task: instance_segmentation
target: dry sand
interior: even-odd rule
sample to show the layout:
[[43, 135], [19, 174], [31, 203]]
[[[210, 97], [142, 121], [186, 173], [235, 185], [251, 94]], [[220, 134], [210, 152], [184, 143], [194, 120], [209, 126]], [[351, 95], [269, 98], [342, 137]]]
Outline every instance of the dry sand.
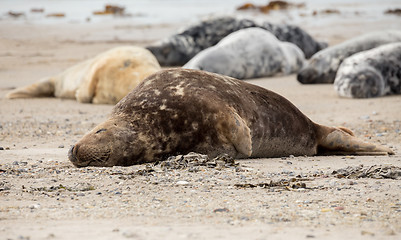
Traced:
[[[33, 82], [43, 77], [57, 73], [74, 64], [109, 48], [126, 44], [144, 45], [173, 33], [178, 26], [145, 26], [101, 24], [69, 24], [47, 25], [22, 24], [3, 19], [0, 23], [0, 146], [6, 150], [0, 150], [0, 239], [291, 239], [401, 239], [401, 179], [339, 178], [333, 171], [345, 167], [363, 164], [366, 168], [375, 165], [401, 167], [401, 96], [392, 96], [375, 99], [342, 99], [337, 97], [331, 85], [304, 86], [297, 83], [295, 75], [251, 80], [249, 82], [271, 89], [287, 97], [309, 117], [319, 123], [334, 126], [340, 125], [352, 129], [357, 136], [367, 141], [392, 147], [396, 156], [326, 156], [239, 160], [241, 169], [200, 167], [196, 172], [185, 169], [139, 173], [145, 166], [76, 169], [67, 159], [67, 149], [85, 133], [107, 117], [113, 106], [82, 104], [75, 101], [49, 98], [10, 100], [3, 98], [9, 89]], [[362, 21], [339, 26], [334, 23], [324, 26], [302, 26], [317, 38], [326, 40], [333, 44], [368, 31], [384, 29], [392, 22], [385, 20], [367, 24]], [[284, 179], [286, 186], [269, 186], [263, 183], [276, 182]]]

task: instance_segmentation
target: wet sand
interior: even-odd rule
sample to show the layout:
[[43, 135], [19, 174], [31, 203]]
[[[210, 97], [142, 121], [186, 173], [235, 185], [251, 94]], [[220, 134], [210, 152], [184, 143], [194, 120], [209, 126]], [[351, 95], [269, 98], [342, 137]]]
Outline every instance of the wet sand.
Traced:
[[[396, 179], [354, 178], [340, 178], [332, 172], [343, 167], [364, 165], [368, 167], [376, 165], [401, 167], [401, 96], [392, 96], [374, 99], [345, 99], [337, 97], [332, 85], [303, 86], [297, 83], [295, 75], [249, 80], [250, 82], [278, 92], [290, 100], [315, 122], [332, 126], [344, 126], [353, 130], [358, 137], [370, 142], [389, 146], [397, 153], [393, 156], [324, 156], [239, 160], [241, 172], [229, 167], [221, 169], [202, 167], [196, 173], [187, 169], [162, 171], [140, 174], [139, 169], [146, 169], [146, 165], [106, 168], [74, 168], [67, 158], [68, 148], [86, 132], [107, 118], [113, 106], [84, 104], [71, 100], [49, 98], [8, 100], [4, 98], [9, 89], [31, 83], [43, 77], [57, 73], [76, 63], [112, 47], [130, 44], [143, 46], [174, 33], [181, 26], [165, 24], [148, 26], [102, 24], [80, 25], [63, 24], [53, 25], [18, 24], [3, 20], [0, 24], [0, 146], [5, 150], [0, 150], [0, 236], [5, 239], [231, 239], [339, 239], [343, 238], [364, 239], [399, 239], [401, 235], [401, 181]], [[394, 26], [394, 17], [367, 23], [362, 20], [339, 25], [334, 22], [320, 25], [302, 23], [302, 27], [318, 39], [334, 44], [362, 33]], [[306, 184], [302, 187], [257, 185], [281, 180]]]

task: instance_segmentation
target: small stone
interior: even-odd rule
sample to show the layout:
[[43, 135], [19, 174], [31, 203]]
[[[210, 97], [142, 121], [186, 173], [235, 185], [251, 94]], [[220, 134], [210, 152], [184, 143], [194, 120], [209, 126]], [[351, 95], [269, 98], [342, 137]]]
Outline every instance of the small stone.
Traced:
[[392, 229], [387, 229], [389, 230], [385, 231], [385, 235], [392, 236], [396, 235], [396, 232]]
[[122, 235], [126, 238], [138, 238], [139, 236], [135, 233], [127, 231], [123, 232]]
[[187, 181], [179, 181], [175, 184], [180, 185], [187, 185], [190, 183]]
[[58, 148], [64, 148], [64, 145], [59, 145]]
[[323, 208], [322, 207], [321, 212], [329, 212], [332, 210], [329, 208]]
[[5, 150], [4, 147], [0, 147], [0, 150]]
[[20, 240], [30, 240], [30, 237], [28, 236], [24, 236], [20, 235], [20, 237], [19, 235], [17, 239]]
[[46, 237], [49, 239], [55, 238], [55, 234], [51, 233]]
[[310, 234], [306, 235], [306, 238], [315, 238], [315, 236]]
[[213, 210], [214, 213], [223, 212], [229, 212], [229, 209], [225, 208], [218, 208]]
[[336, 211], [340, 211], [344, 210], [344, 207], [340, 206], [336, 207], [335, 208]]
[[33, 204], [28, 207], [31, 209], [38, 209], [42, 206], [39, 204]]
[[371, 232], [363, 230], [361, 231], [361, 235], [364, 235], [375, 236], [375, 234]]

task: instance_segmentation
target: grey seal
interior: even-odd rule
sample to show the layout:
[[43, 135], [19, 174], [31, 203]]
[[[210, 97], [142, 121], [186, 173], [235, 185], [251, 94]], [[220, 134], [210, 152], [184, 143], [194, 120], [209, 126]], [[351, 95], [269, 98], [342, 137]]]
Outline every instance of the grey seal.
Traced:
[[297, 78], [298, 81], [304, 84], [323, 83], [333, 83], [338, 69], [343, 60], [356, 53], [374, 48], [389, 43], [401, 41], [401, 31], [391, 30], [384, 31], [379, 31], [366, 34], [353, 38], [335, 46], [329, 47], [314, 54], [302, 70], [298, 73]]
[[170, 156], [195, 152], [214, 157], [224, 153], [235, 158], [252, 158], [275, 157], [294, 155], [314, 155], [320, 152], [342, 151], [348, 153], [373, 153], [392, 154], [391, 150], [385, 147], [366, 143], [354, 137], [349, 129], [328, 127], [314, 123], [284, 97], [258, 86], [229, 77], [204, 71], [183, 69], [178, 68], [159, 71], [146, 79], [115, 106], [109, 119], [95, 127], [70, 148], [68, 156], [71, 162], [77, 167], [94, 166], [126, 166], [163, 160]]
[[287, 75], [296, 72], [301, 69], [305, 60], [303, 52], [294, 44], [287, 42], [281, 42], [270, 32], [260, 28], [246, 28], [230, 34], [224, 38], [216, 45], [202, 51], [192, 58], [183, 68], [204, 70], [229, 76], [239, 79], [245, 79], [270, 76], [280, 73]]
[[338, 70], [334, 83], [334, 87], [338, 94], [343, 97], [358, 98], [369, 98], [401, 93], [401, 42], [383, 45], [379, 47], [352, 55], [343, 61]]
[[153, 45], [147, 47], [156, 57], [159, 62], [162, 66], [181, 66], [186, 63], [199, 52], [216, 44], [230, 33], [246, 28], [253, 27], [258, 27], [269, 31], [273, 34], [280, 40], [290, 42], [298, 46], [304, 53], [307, 58], [323, 48], [327, 47], [326, 43], [316, 41], [306, 32], [297, 26], [284, 24], [274, 24], [267, 22], [258, 23], [249, 19], [242, 19], [231, 17], [218, 17], [202, 21], [200, 23], [192, 25], [185, 29]]

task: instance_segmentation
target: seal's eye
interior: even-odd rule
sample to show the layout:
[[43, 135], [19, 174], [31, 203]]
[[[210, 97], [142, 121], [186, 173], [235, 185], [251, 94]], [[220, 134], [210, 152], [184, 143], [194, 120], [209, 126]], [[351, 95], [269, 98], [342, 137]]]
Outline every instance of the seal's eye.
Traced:
[[97, 134], [101, 132], [108, 130], [104, 128], [100, 128], [102, 129], [97, 130], [95, 134]]

